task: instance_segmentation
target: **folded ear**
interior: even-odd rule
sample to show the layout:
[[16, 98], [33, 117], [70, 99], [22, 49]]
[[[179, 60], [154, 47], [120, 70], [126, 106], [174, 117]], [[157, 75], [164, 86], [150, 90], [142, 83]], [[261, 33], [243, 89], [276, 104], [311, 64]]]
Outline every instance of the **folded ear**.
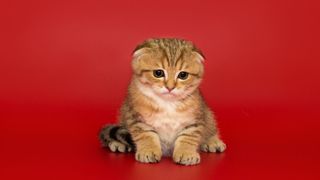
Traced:
[[131, 65], [132, 63], [132, 68], [135, 74], [140, 74], [141, 68], [141, 66], [143, 63], [141, 59], [143, 56], [147, 55], [147, 52], [149, 52], [149, 48], [147, 47], [137, 46], [135, 50], [133, 52], [132, 56], [132, 60]]
[[132, 57], [133, 55], [133, 60], [135, 60], [142, 56], [142, 55], [146, 53], [147, 49], [145, 48], [141, 48], [137, 49], [134, 51]]
[[202, 63], [203, 61], [204, 63], [205, 57], [201, 51], [202, 50], [197, 49], [199, 48], [194, 48], [193, 51], [193, 53], [198, 61]]
[[133, 59], [134, 59], [145, 53], [147, 50], [148, 49], [150, 48], [150, 44], [149, 42], [153, 40], [151, 39], [147, 39], [149, 40], [146, 40], [137, 46], [136, 47], [133, 52]]

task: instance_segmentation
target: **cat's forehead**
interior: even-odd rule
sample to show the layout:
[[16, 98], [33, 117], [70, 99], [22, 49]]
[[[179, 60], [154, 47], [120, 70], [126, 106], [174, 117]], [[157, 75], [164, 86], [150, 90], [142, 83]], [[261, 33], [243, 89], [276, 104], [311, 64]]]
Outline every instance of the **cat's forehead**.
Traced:
[[192, 42], [181, 39], [171, 38], [161, 38], [157, 39], [149, 39], [145, 41], [141, 44], [137, 46], [134, 52], [134, 57], [139, 57], [140, 55], [147, 54], [153, 58], [156, 59], [160, 60], [165, 60], [164, 63], [168, 66], [176, 66], [183, 61], [188, 60], [190, 61], [195, 60], [199, 62], [202, 62], [204, 58], [200, 50], [197, 48], [195, 46]]

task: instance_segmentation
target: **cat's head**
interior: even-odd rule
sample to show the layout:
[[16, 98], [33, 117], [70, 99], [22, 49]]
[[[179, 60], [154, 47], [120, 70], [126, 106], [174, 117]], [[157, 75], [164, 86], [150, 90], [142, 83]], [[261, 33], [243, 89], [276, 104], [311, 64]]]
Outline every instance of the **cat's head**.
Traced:
[[178, 39], [160, 38], [162, 39], [150, 39], [137, 46], [133, 54], [132, 69], [133, 67], [134, 77], [140, 90], [144, 93], [150, 96], [156, 96], [170, 100], [176, 100], [184, 98], [191, 94], [197, 89], [201, 81], [204, 72], [203, 63], [204, 58], [201, 52], [189, 41]]

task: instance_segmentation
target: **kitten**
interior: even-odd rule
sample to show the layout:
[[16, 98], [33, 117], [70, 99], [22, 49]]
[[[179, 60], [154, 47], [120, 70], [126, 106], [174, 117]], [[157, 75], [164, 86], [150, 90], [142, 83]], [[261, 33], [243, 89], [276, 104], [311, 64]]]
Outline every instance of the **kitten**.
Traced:
[[203, 63], [204, 57], [200, 51], [190, 42], [185, 40], [170, 38], [148, 39], [141, 44], [134, 50], [132, 64], [133, 74], [126, 99], [122, 106], [120, 116], [120, 125], [106, 125], [100, 133], [101, 142], [112, 151], [126, 152], [135, 151], [135, 159], [140, 162], [147, 163], [152, 163], [159, 162], [162, 156], [172, 156], [174, 162], [185, 165], [192, 165], [200, 163], [200, 157], [198, 149], [205, 152], [223, 152], [227, 147], [219, 137], [218, 131], [215, 120], [212, 113], [206, 104], [198, 88], [203, 76], [204, 70]]

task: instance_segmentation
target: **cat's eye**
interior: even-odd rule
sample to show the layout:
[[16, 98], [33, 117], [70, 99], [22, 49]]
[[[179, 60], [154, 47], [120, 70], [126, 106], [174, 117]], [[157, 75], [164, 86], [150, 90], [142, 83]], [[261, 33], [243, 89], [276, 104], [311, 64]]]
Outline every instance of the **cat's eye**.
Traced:
[[178, 78], [184, 80], [188, 78], [189, 73], [185, 72], [186, 71], [182, 71], [178, 74]]
[[153, 73], [154, 77], [159, 78], [166, 76], [165, 75], [163, 70], [157, 69], [159, 70], [154, 70]]

